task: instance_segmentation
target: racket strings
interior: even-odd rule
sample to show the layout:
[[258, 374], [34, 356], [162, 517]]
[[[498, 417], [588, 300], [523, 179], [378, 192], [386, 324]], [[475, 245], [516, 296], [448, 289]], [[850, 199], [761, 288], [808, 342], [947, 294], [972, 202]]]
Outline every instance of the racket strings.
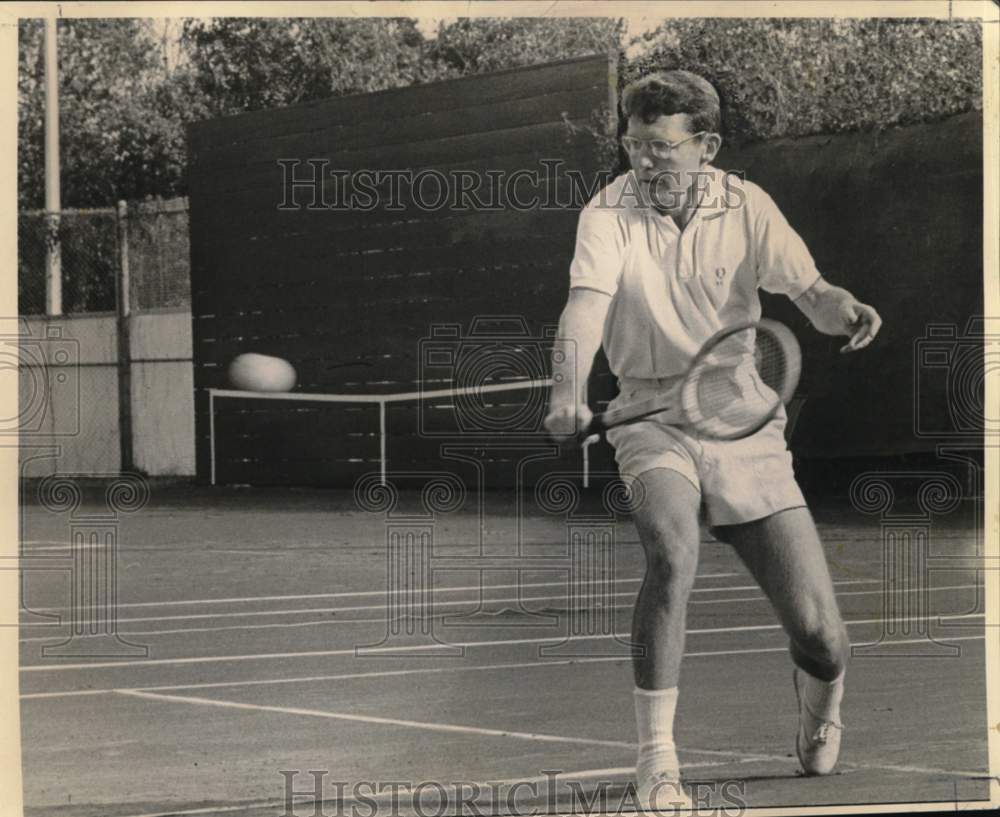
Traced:
[[744, 436], [766, 423], [791, 396], [798, 374], [795, 362], [797, 347], [790, 348], [788, 340], [777, 335], [764, 326], [742, 329], [724, 337], [694, 365], [680, 392], [682, 407], [689, 423], [705, 434], [721, 438], [732, 438]]

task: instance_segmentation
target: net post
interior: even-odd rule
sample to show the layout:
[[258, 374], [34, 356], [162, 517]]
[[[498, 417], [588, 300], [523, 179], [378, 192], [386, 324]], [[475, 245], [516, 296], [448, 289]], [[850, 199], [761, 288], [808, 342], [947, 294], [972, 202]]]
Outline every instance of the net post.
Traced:
[[214, 394], [214, 389], [208, 389], [209, 411], [209, 429], [210, 461], [210, 485], [216, 486], [216, 461], [215, 438]]
[[382, 485], [386, 486], [387, 469], [386, 408], [386, 399], [381, 399], [378, 404], [379, 408], [380, 436], [380, 476]]

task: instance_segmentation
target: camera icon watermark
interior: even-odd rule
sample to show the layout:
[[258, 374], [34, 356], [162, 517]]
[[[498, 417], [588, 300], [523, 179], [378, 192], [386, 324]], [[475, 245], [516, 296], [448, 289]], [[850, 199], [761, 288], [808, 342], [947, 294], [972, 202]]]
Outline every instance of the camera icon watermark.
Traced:
[[932, 324], [927, 326], [926, 335], [916, 341], [914, 347], [914, 433], [917, 438], [963, 438], [1000, 435], [1000, 406], [987, 406], [985, 396], [986, 380], [1000, 372], [1000, 318], [972, 317], [961, 332], [956, 324]]
[[[439, 541], [444, 515], [462, 512], [475, 514], [481, 532], [486, 521], [480, 501], [471, 502], [463, 481], [457, 475], [443, 472], [395, 472], [389, 481], [376, 472], [364, 476], [355, 483], [354, 496], [359, 509], [383, 516], [385, 529], [385, 632], [379, 642], [355, 645], [355, 657], [398, 658], [464, 657], [469, 630], [487, 628], [541, 628], [526, 638], [538, 645], [537, 657], [630, 657], [641, 654], [642, 647], [632, 643], [628, 634], [615, 630], [619, 599], [632, 593], [619, 587], [617, 559], [620, 548], [616, 527], [621, 516], [638, 508], [645, 499], [641, 483], [607, 471], [594, 474], [604, 485], [599, 504], [585, 501], [578, 472], [551, 472], [536, 484], [534, 494], [538, 510], [547, 515], [562, 517], [562, 539], [544, 552], [526, 548], [524, 529], [527, 512], [521, 500], [516, 500], [509, 549], [488, 551], [482, 541], [477, 549], [456, 552]], [[447, 577], [477, 575], [463, 585]], [[501, 583], [488, 581], [487, 576], [502, 575]], [[481, 498], [485, 492], [481, 483], [474, 496]]]
[[935, 549], [932, 537], [935, 519], [956, 512], [964, 497], [960, 480], [946, 471], [914, 471], [876, 471], [861, 473], [851, 483], [850, 496], [853, 507], [862, 513], [879, 516], [882, 545], [882, 587], [881, 632], [876, 641], [852, 646], [851, 651], [853, 657], [957, 657], [962, 653], [959, 645], [940, 640], [947, 637], [942, 628], [943, 618], [953, 620], [962, 616], [945, 616], [937, 611], [934, 602], [934, 572], [951, 572], [956, 567], [952, 560], [942, 558]]
[[[122, 522], [125, 516], [139, 513], [147, 506], [151, 493], [148, 481], [142, 474], [128, 472], [110, 473], [62, 473], [45, 477], [33, 488], [39, 505], [51, 517], [63, 519], [67, 525], [65, 546], [44, 556], [34, 556], [22, 548], [20, 562], [22, 574], [22, 609], [29, 613], [37, 613], [27, 605], [25, 575], [33, 571], [63, 572], [67, 580], [67, 604], [48, 608], [42, 615], [59, 634], [42, 644], [40, 654], [43, 659], [122, 657], [148, 657], [149, 646], [129, 641], [118, 629], [119, 599], [119, 554]], [[91, 489], [89, 498], [85, 486], [96, 481], [104, 488], [96, 502]]]
[[534, 334], [525, 318], [519, 316], [479, 316], [472, 320], [466, 333], [460, 324], [441, 324], [433, 326], [429, 336], [419, 341], [419, 376], [423, 391], [419, 403], [419, 434], [429, 437], [458, 436], [537, 438], [549, 435], [543, 426], [548, 397], [548, 374], [557, 332], [556, 325], [546, 326]]
[[30, 435], [66, 437], [80, 434], [80, 345], [77, 340], [65, 336], [63, 327], [23, 318], [0, 318], [0, 377], [5, 389], [16, 390], [19, 396], [17, 414], [0, 417], [0, 436]]

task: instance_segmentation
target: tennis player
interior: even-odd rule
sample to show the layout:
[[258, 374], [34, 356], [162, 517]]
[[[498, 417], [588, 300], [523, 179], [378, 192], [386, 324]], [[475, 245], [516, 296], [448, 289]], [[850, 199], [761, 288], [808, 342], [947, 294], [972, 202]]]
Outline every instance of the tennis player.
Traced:
[[[849, 337], [841, 351], [854, 352], [870, 344], [882, 324], [876, 310], [822, 279], [806, 247], [765, 190], [720, 171], [711, 164], [721, 145], [719, 97], [709, 81], [684, 70], [649, 75], [626, 87], [621, 101], [629, 125], [622, 141], [632, 168], [601, 191], [581, 212], [570, 276], [570, 293], [560, 321], [558, 348], [546, 427], [559, 440], [570, 436], [590, 423], [586, 383], [601, 343], [621, 389], [611, 408], [648, 398], [675, 384], [703, 343], [721, 328], [761, 318], [758, 288], [790, 297], [820, 333]], [[673, 731], [681, 659], [685, 644], [686, 603], [694, 581], [699, 549], [699, 517], [702, 512], [716, 537], [732, 545], [769, 598], [790, 640], [794, 684], [799, 702], [798, 757], [807, 775], [829, 774], [836, 766], [842, 731], [840, 715], [848, 642], [821, 543], [794, 474], [784, 435], [784, 411], [746, 440], [713, 441], [651, 419], [608, 431], [622, 476], [640, 480], [644, 499], [633, 514], [646, 557], [646, 573], [634, 611], [634, 696], [638, 733], [637, 794], [644, 809], [691, 808], [691, 800], [683, 789]]]

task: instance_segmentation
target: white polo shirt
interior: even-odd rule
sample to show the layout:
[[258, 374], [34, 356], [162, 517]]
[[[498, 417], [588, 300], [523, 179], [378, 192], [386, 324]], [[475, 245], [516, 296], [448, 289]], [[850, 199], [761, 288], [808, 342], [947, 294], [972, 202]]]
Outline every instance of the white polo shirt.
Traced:
[[761, 318], [757, 287], [795, 299], [819, 279], [819, 272], [804, 242], [790, 226], [770, 196], [756, 185], [709, 166], [705, 168], [702, 203], [682, 232], [670, 218], [641, 203], [641, 190], [632, 172], [623, 174], [594, 197], [580, 213], [570, 285], [598, 290], [613, 297], [603, 331], [603, 344], [612, 372], [620, 378], [641, 379], [665, 378], [683, 373], [702, 344], [721, 328]]

